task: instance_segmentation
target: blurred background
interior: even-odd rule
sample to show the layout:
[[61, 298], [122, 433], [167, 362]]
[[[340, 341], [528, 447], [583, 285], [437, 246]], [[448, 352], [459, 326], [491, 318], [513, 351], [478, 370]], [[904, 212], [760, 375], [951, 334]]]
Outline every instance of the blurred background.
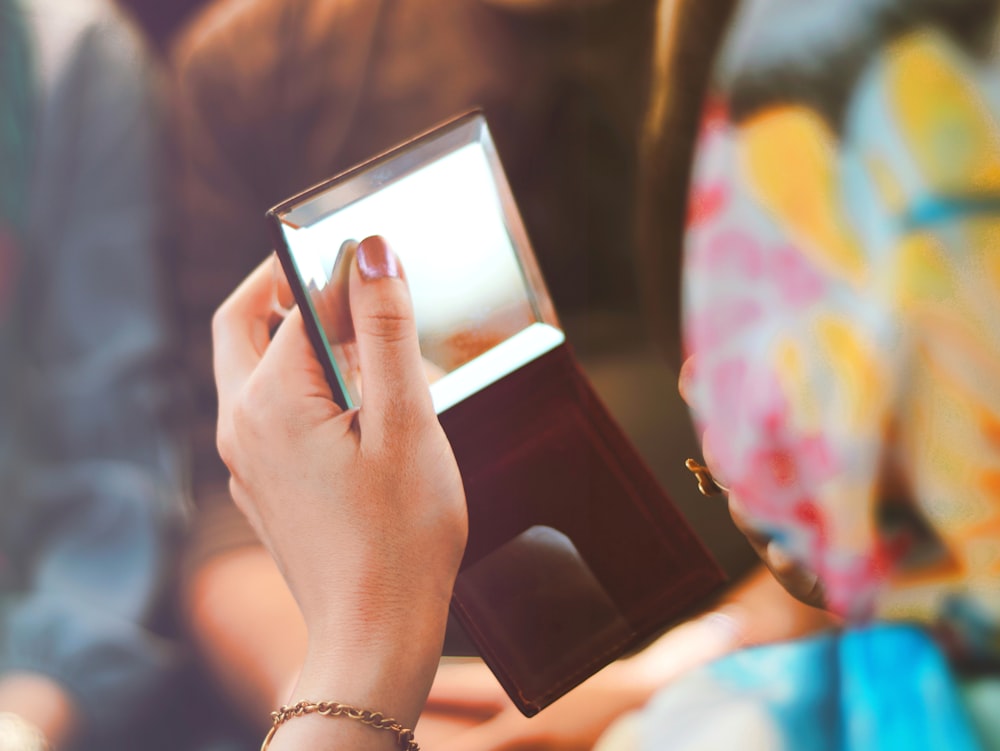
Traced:
[[119, 4], [130, 12], [146, 33], [155, 47], [163, 52], [168, 48], [173, 36], [190, 16], [198, 9], [207, 4], [207, 0], [171, 0], [171, 2], [161, 2], [157, 0], [119, 0]]

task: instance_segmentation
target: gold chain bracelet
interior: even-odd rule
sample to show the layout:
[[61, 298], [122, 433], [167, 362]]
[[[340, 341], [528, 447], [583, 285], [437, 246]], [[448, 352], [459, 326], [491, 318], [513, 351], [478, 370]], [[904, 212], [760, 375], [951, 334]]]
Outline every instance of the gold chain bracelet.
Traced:
[[358, 721], [375, 729], [389, 731], [396, 735], [397, 744], [401, 751], [419, 751], [419, 746], [414, 739], [414, 732], [402, 726], [399, 722], [380, 713], [337, 702], [319, 702], [301, 701], [291, 706], [283, 706], [278, 710], [271, 713], [272, 725], [261, 746], [261, 751], [266, 751], [278, 728], [287, 721], [292, 718], [314, 713], [329, 717], [343, 717]]

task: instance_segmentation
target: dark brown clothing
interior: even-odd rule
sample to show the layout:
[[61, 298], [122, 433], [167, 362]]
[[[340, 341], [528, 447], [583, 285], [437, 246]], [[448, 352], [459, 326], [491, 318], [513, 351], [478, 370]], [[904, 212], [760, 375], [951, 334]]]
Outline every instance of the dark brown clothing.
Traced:
[[637, 262], [643, 317], [647, 332], [657, 343], [673, 369], [679, 370], [681, 362], [681, 310], [680, 269], [691, 167], [711, 69], [730, 16], [737, 4], [736, 0], [675, 0], [662, 4], [649, 101], [640, 147], [639, 185], [636, 198]]
[[470, 107], [483, 107], [558, 311], [636, 310], [633, 221], [639, 131], [645, 107], [657, 0], [615, 0], [587, 9], [509, 12], [475, 0], [233, 0], [217, 3], [196, 19], [175, 50], [177, 77], [176, 120], [179, 143], [178, 176], [184, 214], [178, 270], [189, 364], [196, 383], [195, 496], [206, 515], [199, 531], [213, 546], [238, 544], [247, 534], [234, 533], [228, 521], [213, 526], [215, 500], [228, 504], [227, 474], [214, 449], [215, 401], [210, 352], [210, 317], [216, 307], [270, 248], [262, 214], [271, 205]]

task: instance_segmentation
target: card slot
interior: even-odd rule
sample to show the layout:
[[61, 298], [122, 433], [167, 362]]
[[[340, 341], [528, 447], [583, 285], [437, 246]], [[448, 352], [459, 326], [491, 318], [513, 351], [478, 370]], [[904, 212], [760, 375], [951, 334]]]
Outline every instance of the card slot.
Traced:
[[462, 472], [469, 504], [470, 539], [455, 589], [455, 611], [493, 670], [526, 715], [537, 711], [607, 663], [643, 642], [710, 593], [722, 580], [720, 573], [580, 373], [570, 350], [564, 344], [441, 416]]

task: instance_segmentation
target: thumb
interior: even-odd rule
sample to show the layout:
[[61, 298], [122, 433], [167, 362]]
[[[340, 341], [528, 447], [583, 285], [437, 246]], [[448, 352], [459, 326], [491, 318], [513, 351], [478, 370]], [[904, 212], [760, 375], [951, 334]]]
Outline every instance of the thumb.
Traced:
[[400, 428], [413, 427], [415, 417], [434, 417], [433, 407], [421, 356], [411, 300], [399, 260], [381, 236], [371, 236], [358, 245], [350, 282], [350, 305], [356, 336], [363, 394], [361, 413], [362, 428], [369, 425], [392, 432]]

